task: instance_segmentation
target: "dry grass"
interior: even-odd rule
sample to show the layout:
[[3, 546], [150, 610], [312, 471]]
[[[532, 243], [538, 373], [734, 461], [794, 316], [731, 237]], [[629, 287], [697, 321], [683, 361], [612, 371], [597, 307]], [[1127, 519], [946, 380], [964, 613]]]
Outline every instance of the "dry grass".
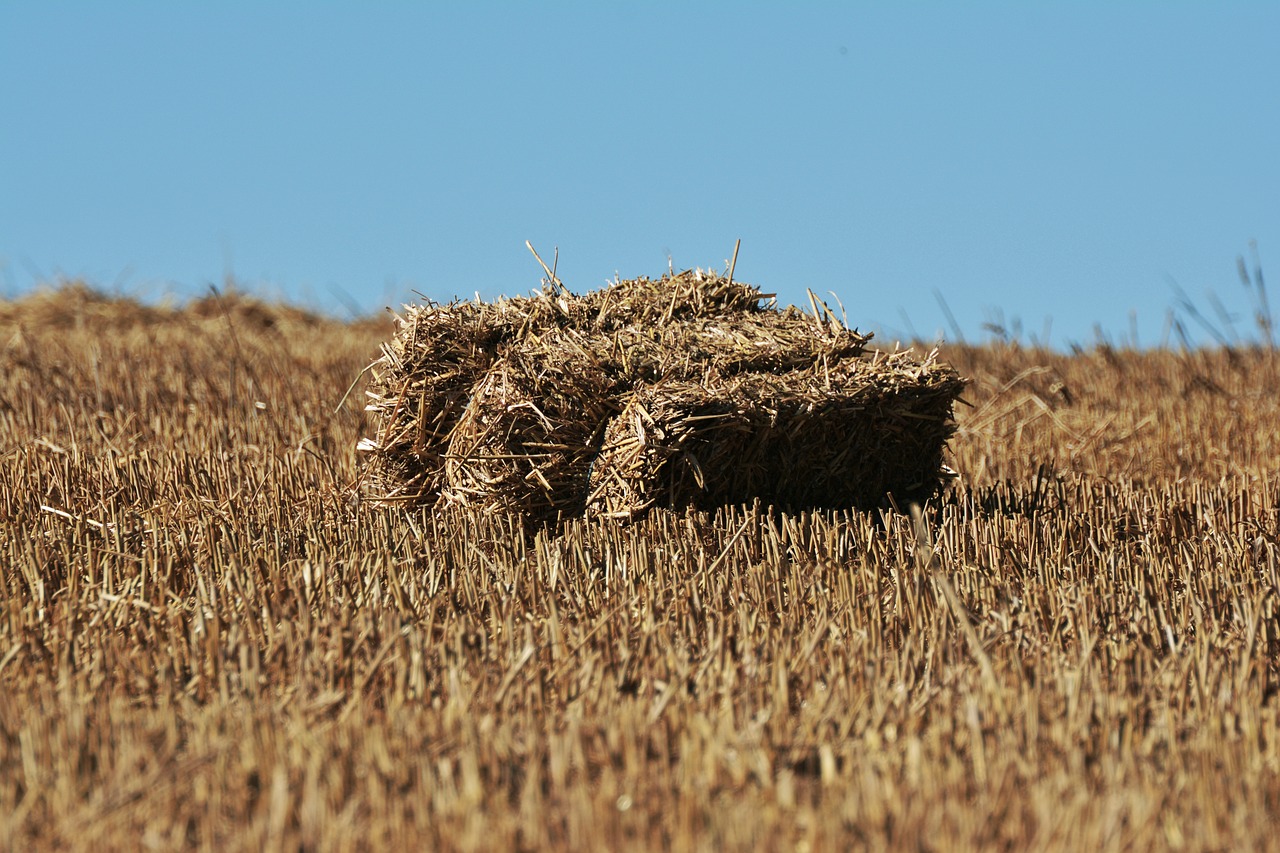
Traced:
[[0, 847], [16, 849], [638, 849], [1246, 849], [1273, 846], [1280, 798], [1277, 585], [1280, 360], [1272, 353], [1092, 352], [1072, 357], [1001, 347], [945, 352], [973, 380], [952, 446], [960, 481], [919, 519], [842, 511], [791, 516], [749, 506], [712, 515], [657, 513], [629, 527], [583, 520], [528, 540], [509, 517], [379, 510], [354, 499], [363, 402], [357, 394], [333, 408], [391, 328], [339, 325], [230, 296], [182, 312], [140, 308], [71, 290], [0, 308], [0, 564]]

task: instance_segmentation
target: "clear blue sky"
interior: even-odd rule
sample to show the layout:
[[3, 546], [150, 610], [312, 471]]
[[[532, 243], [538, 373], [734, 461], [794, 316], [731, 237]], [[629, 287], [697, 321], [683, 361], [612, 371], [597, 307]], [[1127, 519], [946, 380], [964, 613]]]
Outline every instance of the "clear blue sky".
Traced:
[[825, 4], [521, 3], [68, 3], [0, 0], [0, 292], [13, 296], [62, 275], [145, 297], [197, 293], [230, 272], [248, 289], [337, 310], [344, 292], [366, 312], [418, 298], [527, 293], [542, 275], [523, 243], [532, 240], [574, 290], [595, 289], [613, 276], [658, 275], [668, 267], [722, 266], [741, 237], [737, 276], [798, 302], [807, 288], [840, 295], [852, 324], [888, 335], [951, 333], [933, 291], [941, 292], [970, 340], [999, 312], [1039, 337], [1051, 317], [1053, 343], [1092, 342], [1095, 321], [1119, 339], [1135, 313], [1144, 345], [1159, 339], [1176, 280], [1207, 311], [1209, 288], [1249, 327], [1249, 301], [1234, 262], [1257, 239], [1264, 269], [1280, 270], [1280, 4], [1184, 3]]

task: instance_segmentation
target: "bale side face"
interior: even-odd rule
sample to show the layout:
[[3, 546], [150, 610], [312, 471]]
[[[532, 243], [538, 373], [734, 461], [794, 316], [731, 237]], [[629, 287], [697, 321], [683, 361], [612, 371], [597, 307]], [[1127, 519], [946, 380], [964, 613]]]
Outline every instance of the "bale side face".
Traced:
[[952, 369], [936, 364], [920, 366], [899, 357], [896, 364], [883, 363], [874, 369], [865, 362], [842, 368], [838, 377], [821, 377], [810, 371], [804, 381], [747, 375], [722, 385], [676, 382], [648, 388], [634, 394], [605, 434], [604, 446], [594, 466], [588, 510], [615, 517], [635, 518], [651, 507], [711, 509], [758, 499], [778, 506], [875, 508], [890, 494], [901, 503], [928, 498], [944, 482], [942, 452], [952, 430], [952, 406], [964, 384]]
[[444, 455], [454, 428], [468, 404], [472, 388], [493, 363], [501, 343], [512, 336], [511, 321], [500, 308], [475, 303], [407, 307], [405, 317], [397, 317], [398, 333], [383, 349], [383, 356], [375, 365], [366, 405], [378, 425], [374, 438], [360, 443], [361, 450], [374, 453], [371, 485], [380, 499], [432, 506], [438, 498], [444, 482]]
[[534, 521], [547, 521], [563, 516], [583, 514], [590, 465], [603, 437], [605, 423], [616, 414], [611, 380], [599, 366], [580, 359], [547, 360], [536, 368], [527, 352], [520, 352], [495, 364], [473, 389], [466, 409], [454, 428], [444, 460], [445, 484], [441, 495], [447, 503], [494, 511], [519, 513]]

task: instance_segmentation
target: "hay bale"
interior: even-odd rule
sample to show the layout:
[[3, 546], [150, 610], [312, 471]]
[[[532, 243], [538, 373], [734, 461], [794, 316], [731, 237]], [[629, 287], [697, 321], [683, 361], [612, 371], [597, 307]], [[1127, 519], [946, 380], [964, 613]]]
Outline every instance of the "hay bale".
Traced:
[[[489, 303], [476, 301], [411, 305], [395, 318], [397, 331], [373, 369], [366, 407], [377, 427], [374, 436], [362, 439], [358, 448], [372, 456], [367, 482], [376, 499], [432, 506], [442, 497], [447, 479], [445, 458], [455, 430], [484, 374], [509, 351], [523, 349], [531, 355], [556, 351], [555, 333], [589, 332], [593, 338], [583, 346], [599, 356], [611, 381], [632, 382], [631, 376], [654, 378], [675, 371], [678, 352], [669, 341], [644, 345], [639, 327], [664, 327], [673, 317], [681, 320], [763, 310], [760, 303], [772, 297], [753, 287], [696, 270], [656, 280], [642, 279], [619, 281], [607, 289], [579, 297], [551, 285], [528, 297], [503, 298]], [[467, 492], [454, 489], [454, 498]]]
[[919, 364], [903, 351], [871, 361], [843, 361], [835, 370], [811, 369], [778, 376], [746, 374], [712, 384], [676, 380], [638, 389], [606, 430], [602, 449], [592, 468], [588, 512], [632, 520], [652, 507], [673, 508], [689, 506], [705, 509], [759, 500], [783, 507], [877, 507], [891, 494], [901, 503], [928, 498], [945, 480], [942, 449], [953, 431], [952, 405], [965, 383], [933, 356]]
[[770, 295], [717, 274], [691, 271], [661, 278], [619, 281], [598, 292], [576, 297], [557, 282], [528, 297], [408, 307], [374, 369], [367, 408], [375, 417], [378, 432], [359, 446], [371, 454], [374, 497], [431, 506], [441, 502], [547, 520], [588, 511], [633, 518], [650, 506], [712, 506], [757, 498], [794, 506], [870, 506], [890, 492], [903, 496], [930, 493], [941, 481], [941, 452], [951, 429], [951, 409], [964, 383], [933, 357], [917, 363], [907, 352], [866, 358], [867, 336], [847, 328], [815, 299], [813, 315], [791, 308], [779, 312]]
[[557, 335], [535, 348], [529, 346], [509, 352], [489, 369], [471, 391], [470, 400], [453, 429], [444, 462], [445, 484], [441, 496], [448, 504], [477, 507], [482, 510], [521, 513], [533, 521], [549, 521], [561, 516], [583, 514], [590, 466], [599, 449], [607, 422], [617, 413], [613, 380], [572, 335]]
[[434, 504], [444, 483], [444, 456], [454, 429], [468, 403], [473, 388], [495, 360], [498, 346], [512, 335], [511, 324], [515, 318], [501, 305], [485, 305], [479, 302], [406, 306], [405, 315], [396, 317], [397, 333], [383, 348], [367, 396], [366, 409], [379, 424], [375, 437], [361, 441], [359, 449], [376, 454], [375, 480], [382, 500]]

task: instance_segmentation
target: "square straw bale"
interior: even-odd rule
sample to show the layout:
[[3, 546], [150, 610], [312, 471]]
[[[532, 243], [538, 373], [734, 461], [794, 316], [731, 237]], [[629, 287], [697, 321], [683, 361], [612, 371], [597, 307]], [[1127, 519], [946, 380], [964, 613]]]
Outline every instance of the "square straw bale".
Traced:
[[812, 315], [790, 308], [779, 312], [771, 295], [718, 274], [697, 271], [615, 282], [599, 292], [576, 296], [552, 277], [542, 290], [527, 297], [409, 307], [374, 368], [367, 407], [378, 426], [374, 437], [359, 444], [369, 454], [375, 499], [518, 513], [531, 520], [549, 520], [587, 511], [632, 517], [653, 505], [706, 507], [755, 499], [796, 506], [872, 506], [890, 492], [903, 497], [930, 494], [942, 480], [941, 452], [952, 429], [951, 411], [964, 382], [932, 356], [920, 363], [906, 353], [865, 355], [867, 336], [850, 329], [812, 295]]
[[[376, 425], [374, 436], [361, 440], [359, 449], [370, 454], [366, 483], [375, 499], [431, 506], [439, 499], [446, 480], [445, 455], [455, 429], [485, 373], [510, 349], [537, 352], [549, 335], [590, 330], [595, 338], [579, 346], [579, 351], [591, 350], [590, 359], [603, 359], [607, 374], [629, 381], [625, 345], [611, 347], [604, 333], [629, 328], [624, 337], [641, 338], [634, 324], [660, 325], [659, 320], [760, 310], [760, 302], [768, 297], [753, 286], [732, 282], [712, 273], [688, 271], [654, 281], [647, 279], [620, 281], [605, 290], [579, 297], [551, 284], [527, 297], [408, 306], [396, 318], [397, 332], [373, 367], [366, 408]], [[663, 355], [660, 342], [653, 344], [634, 372], [666, 373], [677, 354]], [[617, 362], [607, 358], [610, 348], [621, 358]]]
[[601, 451], [592, 468], [588, 512], [619, 518], [635, 518], [652, 507], [709, 509], [758, 499], [783, 507], [877, 508], [892, 494], [899, 503], [926, 499], [946, 481], [943, 448], [953, 431], [952, 408], [965, 383], [953, 370], [931, 357], [919, 363], [903, 352], [859, 361], [844, 361], [833, 370], [815, 369], [779, 376], [744, 374], [719, 383], [673, 381], [637, 390], [607, 429]]
[[576, 341], [577, 335], [560, 333], [541, 340], [538, 348], [531, 346], [532, 338], [492, 366], [473, 388], [467, 407], [454, 427], [444, 461], [445, 485], [441, 496], [448, 504], [478, 508], [486, 512], [522, 513], [530, 521], [550, 521], [565, 515], [580, 515], [584, 512], [590, 465], [603, 437], [605, 424], [616, 414], [616, 385], [609, 375]]
[[438, 497], [443, 483], [443, 459], [452, 431], [466, 407], [473, 388], [496, 359], [501, 345], [514, 336], [525, 316], [505, 305], [468, 302], [406, 306], [404, 316], [396, 316], [397, 335], [382, 347], [382, 358], [375, 364], [365, 407], [378, 425], [374, 438], [361, 441], [359, 449], [372, 453], [372, 485], [379, 499], [432, 505]]

